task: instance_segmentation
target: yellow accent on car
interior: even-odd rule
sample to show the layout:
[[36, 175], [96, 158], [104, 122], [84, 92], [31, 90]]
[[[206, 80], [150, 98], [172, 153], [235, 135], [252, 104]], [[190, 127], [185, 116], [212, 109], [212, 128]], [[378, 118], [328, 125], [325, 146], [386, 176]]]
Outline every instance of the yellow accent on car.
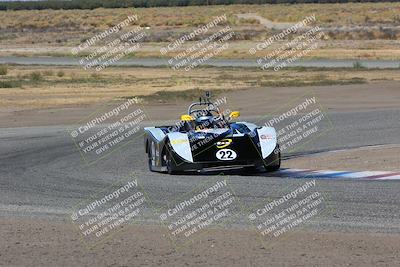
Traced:
[[232, 111], [229, 116], [231, 118], [238, 118], [240, 116], [240, 112], [238, 111]]
[[181, 120], [184, 121], [194, 121], [194, 120], [193, 116], [186, 114], [182, 115], [181, 116]]
[[228, 146], [232, 143], [232, 139], [223, 139], [217, 142], [217, 148], [221, 148], [220, 149], [224, 148]]
[[189, 141], [185, 139], [173, 139], [175, 140], [171, 140], [171, 144], [179, 144], [186, 143]]

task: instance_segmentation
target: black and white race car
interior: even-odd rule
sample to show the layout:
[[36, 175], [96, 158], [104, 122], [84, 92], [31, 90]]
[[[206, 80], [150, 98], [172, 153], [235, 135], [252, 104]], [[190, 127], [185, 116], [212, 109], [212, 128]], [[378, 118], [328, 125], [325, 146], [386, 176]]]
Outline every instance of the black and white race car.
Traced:
[[264, 168], [268, 171], [275, 171], [280, 168], [281, 156], [275, 129], [271, 127], [259, 126], [248, 122], [232, 122], [241, 115], [238, 111], [233, 111], [226, 117], [215, 104], [211, 103], [209, 93], [205, 98], [190, 105], [187, 114], [181, 116], [181, 120], [175, 125], [169, 126], [145, 127], [145, 148], [148, 158], [149, 169], [152, 171], [167, 172], [171, 174], [184, 171], [211, 171], [241, 168], [246, 171], [255, 171]]

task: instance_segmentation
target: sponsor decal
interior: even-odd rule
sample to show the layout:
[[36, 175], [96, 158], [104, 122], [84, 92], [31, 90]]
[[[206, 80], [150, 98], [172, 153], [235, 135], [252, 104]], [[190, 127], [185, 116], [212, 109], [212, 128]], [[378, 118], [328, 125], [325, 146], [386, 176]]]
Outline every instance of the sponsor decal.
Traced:
[[173, 139], [175, 140], [171, 140], [171, 144], [179, 144], [186, 143], [189, 141], [185, 139]]
[[266, 140], [270, 140], [274, 139], [272, 135], [265, 134], [261, 134], [263, 135], [260, 135], [260, 139]]
[[228, 146], [232, 143], [232, 139], [223, 139], [219, 141], [218, 141], [216, 145], [218, 146], [216, 147], [221, 149], [224, 148]]

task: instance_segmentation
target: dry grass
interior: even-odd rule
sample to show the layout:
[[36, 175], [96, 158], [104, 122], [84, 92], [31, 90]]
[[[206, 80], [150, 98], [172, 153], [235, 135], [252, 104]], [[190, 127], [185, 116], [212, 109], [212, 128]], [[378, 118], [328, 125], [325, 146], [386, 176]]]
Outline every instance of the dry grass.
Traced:
[[[76, 45], [95, 34], [115, 25], [124, 20], [130, 15], [137, 14], [140, 19], [132, 25], [149, 26], [153, 41], [165, 41], [169, 38], [174, 38], [194, 27], [205, 24], [215, 17], [223, 14], [227, 15], [229, 24], [233, 26], [237, 37], [241, 40], [258, 40], [265, 39], [271, 32], [266, 30], [253, 19], [239, 19], [235, 14], [246, 13], [256, 13], [275, 22], [297, 22], [308, 16], [315, 14], [317, 18], [317, 24], [323, 27], [358, 26], [384, 25], [389, 26], [397, 26], [400, 22], [400, 3], [350, 3], [346, 4], [322, 4], [276, 5], [247, 5], [174, 7], [152, 8], [136, 8], [106, 9], [102, 8], [91, 10], [36, 10], [0, 11], [1, 22], [0, 29], [3, 31], [0, 38], [0, 44], [33, 44]], [[400, 39], [398, 32], [388, 33], [389, 30], [376, 29], [372, 30], [361, 30], [346, 32], [334, 32], [329, 35], [334, 38], [354, 40], [361, 39]], [[166, 36], [165, 31], [170, 31]]]
[[[396, 60], [400, 59], [400, 51], [398, 41], [400, 37], [400, 30], [393, 30], [394, 26], [400, 25], [400, 3], [349, 3], [343, 4], [256, 5], [205, 6], [149, 8], [134, 8], [82, 10], [42, 10], [0, 11], [1, 22], [0, 27], [0, 56], [16, 55], [21, 56], [41, 55], [48, 56], [71, 56], [71, 49], [96, 34], [126, 19], [129, 15], [138, 14], [139, 20], [129, 27], [125, 27], [126, 31], [135, 25], [148, 26], [149, 38], [138, 52], [127, 57], [160, 57], [160, 48], [185, 33], [191, 32], [193, 28], [211, 21], [214, 17], [226, 14], [235, 34], [235, 39], [230, 42], [230, 47], [217, 56], [224, 58], [249, 58], [248, 48], [255, 46], [257, 42], [264, 40], [278, 31], [266, 29], [254, 19], [239, 19], [235, 14], [246, 13], [256, 13], [275, 22], [296, 22], [312, 14], [316, 15], [318, 25], [325, 29], [329, 40], [323, 41], [319, 48], [306, 55], [306, 58], [353, 59], [385, 59]], [[193, 44], [188, 42], [175, 52], [180, 52]], [[263, 50], [256, 56], [263, 56], [271, 52], [271, 50]], [[347, 31], [345, 27], [359, 27], [366, 27]], [[275, 45], [282, 45], [277, 41]], [[173, 52], [167, 56], [174, 56]], [[271, 45], [271, 49], [277, 48]], [[384, 28], [388, 26], [392, 29]]]
[[9, 66], [9, 71], [6, 77], [0, 77], [0, 82], [8, 82], [13, 81], [18, 84], [12, 88], [0, 88], [0, 106], [6, 108], [20, 107], [25, 109], [84, 105], [107, 101], [113, 99], [119, 99], [142, 95], [150, 95], [160, 91], [168, 91], [179, 92], [172, 97], [182, 97], [191, 93], [187, 91], [179, 93], [186, 90], [238, 90], [246, 88], [273, 87], [282, 86], [302, 86], [325, 85], [370, 82], [376, 80], [400, 80], [400, 72], [396, 70], [365, 70], [347, 69], [331, 70], [319, 69], [309, 70], [300, 68], [285, 70], [277, 72], [267, 72], [256, 69], [214, 68], [204, 68], [196, 69], [190, 72], [177, 72], [167, 68], [109, 68], [98, 74], [83, 71], [77, 67], [58, 67]]
[[229, 23], [233, 25], [249, 25], [258, 24], [253, 20], [235, 18], [235, 14], [242, 13], [255, 13], [277, 22], [296, 22], [311, 14], [315, 13], [319, 22], [325, 25], [359, 25], [371, 23], [396, 24], [400, 23], [400, 3], [384, 3], [372, 3], [320, 4], [274, 5], [246, 5], [212, 6], [171, 7], [153, 8], [135, 8], [107, 9], [101, 8], [93, 10], [41, 10], [1, 11], [2, 22], [1, 29], [16, 29], [29, 28], [38, 29], [59, 28], [77, 30], [101, 30], [117, 24], [131, 14], [138, 14], [140, 18], [138, 25], [155, 27], [159, 26], [176, 27], [188, 27], [202, 25], [209, 21], [214, 17], [226, 13], [229, 18]]

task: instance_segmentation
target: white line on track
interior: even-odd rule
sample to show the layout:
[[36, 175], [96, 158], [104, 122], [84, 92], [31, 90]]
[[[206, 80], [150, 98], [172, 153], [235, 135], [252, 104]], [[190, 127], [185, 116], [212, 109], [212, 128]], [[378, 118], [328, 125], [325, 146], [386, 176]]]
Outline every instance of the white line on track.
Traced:
[[400, 180], [400, 172], [378, 171], [342, 171], [322, 170], [300, 169], [281, 169], [281, 170], [273, 174], [281, 177], [294, 178], [304, 178], [327, 179], [362, 179], [369, 180], [367, 179], [374, 180]]

